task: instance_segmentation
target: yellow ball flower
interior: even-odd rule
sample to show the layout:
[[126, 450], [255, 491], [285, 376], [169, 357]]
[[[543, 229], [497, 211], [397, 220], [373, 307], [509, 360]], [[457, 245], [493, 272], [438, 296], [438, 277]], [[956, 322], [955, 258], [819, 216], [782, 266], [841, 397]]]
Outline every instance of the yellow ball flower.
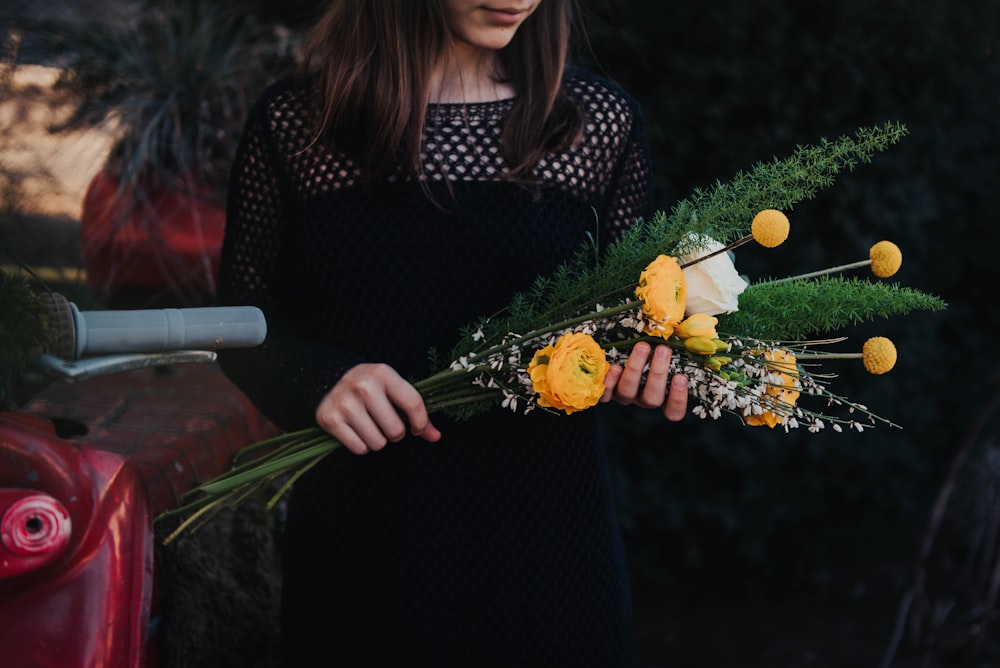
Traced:
[[885, 278], [892, 276], [899, 270], [902, 262], [902, 254], [897, 245], [889, 241], [883, 240], [872, 246], [870, 250], [870, 255], [872, 272], [878, 277]]
[[528, 368], [534, 390], [538, 393], [538, 405], [558, 409], [568, 414], [589, 408], [597, 404], [604, 392], [604, 380], [610, 368], [605, 352], [590, 335], [579, 333], [569, 333], [559, 338], [553, 346], [548, 346], [536, 352]]
[[718, 322], [718, 318], [704, 314], [698, 313], [690, 316], [681, 322], [675, 329], [674, 334], [683, 340], [692, 337], [704, 337], [710, 339], [716, 339], [718, 335], [716, 329]]
[[640, 275], [638, 286], [634, 293], [642, 302], [642, 311], [652, 323], [646, 330], [648, 334], [668, 338], [683, 318], [687, 299], [687, 286], [684, 274], [675, 258], [661, 254], [648, 265]]
[[892, 341], [884, 337], [873, 337], [866, 341], [862, 350], [863, 363], [867, 371], [877, 376], [888, 372], [894, 367], [897, 359], [897, 351]]
[[783, 212], [773, 209], [766, 209], [759, 212], [754, 218], [751, 225], [751, 232], [754, 239], [761, 245], [768, 248], [773, 248], [779, 246], [787, 239], [790, 229], [790, 224], [788, 218]]

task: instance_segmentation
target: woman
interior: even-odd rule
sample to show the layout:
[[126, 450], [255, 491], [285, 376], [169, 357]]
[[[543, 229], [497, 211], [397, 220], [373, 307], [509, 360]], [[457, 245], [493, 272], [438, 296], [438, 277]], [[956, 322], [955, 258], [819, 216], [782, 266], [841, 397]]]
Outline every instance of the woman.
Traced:
[[[335, 0], [310, 37], [305, 76], [269, 89], [248, 120], [231, 185], [220, 294], [225, 302], [261, 306], [269, 322], [268, 340], [256, 350], [225, 352], [222, 367], [272, 420], [288, 430], [319, 424], [356, 456], [329, 457], [295, 485], [284, 539], [283, 650], [288, 665], [334, 665], [343, 656], [364, 656], [361, 665], [508, 666], [629, 666], [632, 652], [628, 588], [596, 410], [565, 416], [536, 411], [525, 417], [500, 409], [462, 423], [428, 415], [419, 395], [407, 380], [427, 375], [429, 349], [447, 355], [461, 327], [508, 304], [511, 296], [563, 263], [594, 233], [604, 243], [651, 209], [648, 147], [636, 103], [615, 86], [587, 72], [566, 70], [572, 0]], [[672, 421], [686, 412], [687, 379], [668, 376], [670, 350], [640, 345], [624, 368], [612, 368], [603, 400], [658, 408]]]

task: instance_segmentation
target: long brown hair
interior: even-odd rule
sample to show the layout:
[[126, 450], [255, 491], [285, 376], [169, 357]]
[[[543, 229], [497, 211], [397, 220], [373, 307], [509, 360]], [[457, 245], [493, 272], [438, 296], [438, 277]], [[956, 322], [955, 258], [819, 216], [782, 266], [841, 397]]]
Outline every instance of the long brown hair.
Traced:
[[[305, 49], [304, 72], [316, 75], [320, 105], [316, 133], [353, 159], [360, 169], [363, 182], [371, 184], [390, 174], [398, 159], [415, 174], [420, 170], [421, 141], [430, 95], [430, 78], [433, 68], [451, 40], [441, 0], [334, 0], [311, 34]], [[546, 152], [569, 146], [580, 134], [583, 115], [560, 87], [567, 59], [571, 29], [576, 19], [575, 0], [543, 0], [518, 30], [510, 44], [498, 52], [498, 76], [512, 85], [517, 96], [501, 137], [503, 155], [512, 179], [526, 179]]]

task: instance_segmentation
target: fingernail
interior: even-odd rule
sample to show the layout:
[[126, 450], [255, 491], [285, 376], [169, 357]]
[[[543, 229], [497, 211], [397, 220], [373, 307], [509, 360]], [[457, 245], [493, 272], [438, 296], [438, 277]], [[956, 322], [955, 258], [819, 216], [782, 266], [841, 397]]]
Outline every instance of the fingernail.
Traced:
[[657, 361], [662, 361], [666, 360], [669, 354], [669, 348], [665, 346], [658, 346], [654, 352], [654, 359]]

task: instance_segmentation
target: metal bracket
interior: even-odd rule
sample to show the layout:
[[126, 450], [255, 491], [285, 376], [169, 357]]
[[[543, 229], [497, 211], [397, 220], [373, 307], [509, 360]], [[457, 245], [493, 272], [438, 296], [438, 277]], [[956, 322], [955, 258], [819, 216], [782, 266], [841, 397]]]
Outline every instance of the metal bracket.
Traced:
[[217, 355], [214, 351], [195, 350], [150, 354], [109, 355], [72, 361], [67, 361], [48, 354], [41, 354], [35, 361], [38, 368], [47, 374], [69, 382], [141, 368], [188, 363], [210, 363], [216, 361]]

